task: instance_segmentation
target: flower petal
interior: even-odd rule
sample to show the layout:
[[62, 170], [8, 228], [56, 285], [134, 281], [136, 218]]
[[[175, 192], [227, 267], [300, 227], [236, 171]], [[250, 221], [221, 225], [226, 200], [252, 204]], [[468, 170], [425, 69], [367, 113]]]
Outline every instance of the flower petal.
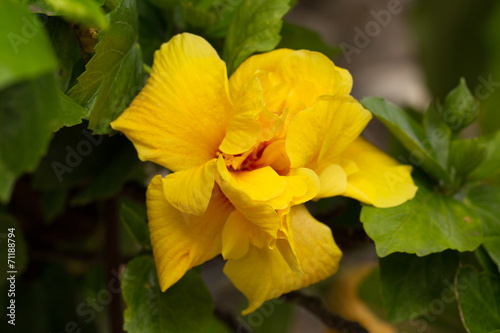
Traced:
[[365, 203], [371, 204], [377, 207], [391, 207], [399, 205], [414, 197], [418, 188], [415, 185], [411, 176], [411, 166], [403, 165], [364, 139], [359, 137], [349, 145], [342, 155], [342, 163], [356, 164], [357, 170], [347, 177], [347, 186], [346, 190], [342, 195], [354, 198]]
[[278, 49], [273, 51], [251, 56], [244, 61], [231, 76], [229, 80], [229, 84], [231, 95], [234, 99], [238, 95], [240, 91], [255, 74], [258, 71], [269, 71], [271, 72], [275, 70], [277, 65], [288, 55], [295, 51], [288, 49]]
[[[218, 175], [216, 176], [216, 180], [224, 194], [239, 212], [247, 219], [256, 225], [271, 236], [271, 237], [276, 238], [280, 222], [279, 216], [275, 209], [269, 204], [257, 201], [251, 198], [245, 191], [240, 189], [240, 187], [251, 192], [256, 191], [255, 185], [250, 182], [250, 186], [245, 186], [245, 182], [242, 181], [240, 186], [228, 170], [222, 157], [219, 157], [217, 163]], [[275, 186], [282, 187], [278, 192], [284, 191], [284, 181], [279, 179], [280, 183]], [[263, 174], [268, 173], [268, 171], [264, 171]], [[271, 189], [271, 191], [276, 191], [276, 189]], [[263, 194], [257, 194], [260, 196]]]
[[223, 195], [214, 195], [205, 213], [201, 216], [186, 214], [176, 209], [165, 200], [162, 178], [158, 175], [152, 179], [147, 191], [147, 201], [149, 226], [154, 255], [160, 283], [163, 292], [181, 278], [187, 270], [212, 258], [221, 252], [221, 236], [224, 225], [233, 208]]
[[175, 172], [168, 175], [163, 179], [163, 189], [166, 200], [177, 209], [185, 213], [197, 215], [203, 214], [207, 209], [212, 193], [215, 181], [215, 168], [216, 158], [198, 167], [193, 168], [189, 170]]
[[134, 143], [141, 160], [149, 160], [159, 164], [173, 171], [187, 170], [200, 165], [216, 157], [218, 148], [224, 137], [230, 111], [232, 106], [229, 98], [227, 74], [225, 65], [210, 44], [202, 38], [188, 33], [174, 36], [168, 43], [163, 44], [160, 50], [156, 52], [151, 75], [145, 87], [118, 119], [110, 125], [115, 129], [121, 131]]
[[322, 170], [319, 176], [320, 186], [320, 190], [318, 194], [313, 198], [316, 200], [323, 198], [341, 195], [346, 191], [347, 185], [347, 176], [345, 171], [340, 165], [336, 164], [331, 164]]
[[318, 100], [314, 106], [297, 114], [291, 121], [288, 130], [286, 141], [286, 148], [291, 164], [292, 168], [304, 167], [309, 167], [314, 170], [323, 163], [331, 164], [335, 163], [342, 151], [360, 134], [371, 118], [371, 113], [362, 107], [356, 100], [349, 96], [336, 97], [330, 96], [323, 96]]
[[222, 254], [225, 259], [239, 259], [248, 252], [250, 244], [259, 248], [263, 248], [268, 242], [267, 234], [263, 232], [254, 224], [247, 219], [239, 212], [235, 209], [230, 215], [224, 227], [222, 234]]
[[224, 272], [238, 289], [248, 298], [249, 306], [241, 314], [247, 314], [255, 310], [265, 301], [279, 296], [284, 293], [302, 288], [326, 278], [336, 272], [342, 254], [335, 243], [330, 230], [327, 226], [317, 221], [309, 214], [304, 206], [300, 205], [291, 208], [291, 225], [295, 246], [295, 250], [300, 263], [303, 273], [299, 274], [290, 268], [277, 247], [270, 249], [266, 247], [260, 249], [251, 245], [246, 255], [237, 260], [229, 259], [224, 268]]

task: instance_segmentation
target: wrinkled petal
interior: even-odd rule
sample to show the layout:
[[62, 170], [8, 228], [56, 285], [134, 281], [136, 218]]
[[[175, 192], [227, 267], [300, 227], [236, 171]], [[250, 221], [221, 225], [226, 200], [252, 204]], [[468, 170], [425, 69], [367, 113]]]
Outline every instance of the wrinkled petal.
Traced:
[[248, 252], [250, 244], [259, 248], [265, 247], [268, 242], [268, 238], [266, 234], [260, 230], [257, 226], [244, 217], [239, 211], [233, 211], [230, 215], [224, 227], [222, 234], [222, 254], [225, 259], [239, 259]]
[[209, 43], [202, 38], [188, 33], [173, 36], [169, 42], [162, 45], [160, 50], [156, 52], [151, 75], [146, 85], [120, 117], [110, 124], [113, 128], [124, 133], [134, 144], [141, 160], [149, 160], [159, 164], [173, 171], [188, 170], [215, 158], [218, 148], [224, 137], [232, 105], [229, 98], [226, 66]]
[[323, 95], [335, 95], [342, 96], [346, 95], [350, 92], [352, 84], [352, 78], [346, 70], [337, 68], [329, 58], [322, 54], [317, 52], [305, 50], [298, 50], [285, 57], [278, 65], [276, 69], [276, 74], [288, 88], [288, 92], [286, 98], [286, 106], [292, 113], [309, 108], [314, 104], [317, 98]]
[[303, 273], [299, 274], [290, 268], [277, 247], [270, 249], [265, 247], [261, 249], [251, 245], [246, 255], [237, 260], [229, 259], [224, 268], [224, 272], [232, 282], [248, 299], [249, 305], [242, 313], [247, 314], [255, 310], [265, 301], [279, 296], [285, 293], [302, 288], [326, 278], [336, 272], [342, 254], [335, 243], [330, 229], [325, 225], [317, 221], [309, 214], [304, 206], [300, 205], [291, 208], [291, 227], [294, 237], [295, 248]]
[[281, 195], [270, 200], [267, 203], [271, 205], [276, 209], [285, 209], [291, 206], [303, 203], [310, 200], [316, 196], [320, 190], [320, 180], [314, 171], [306, 168], [300, 168], [296, 169], [292, 169], [287, 176], [281, 176], [286, 185], [285, 191]]
[[282, 61], [282, 59], [295, 51], [288, 49], [278, 49], [273, 51], [251, 56], [244, 61], [231, 76], [229, 80], [229, 84], [231, 95], [234, 99], [239, 93], [241, 88], [245, 86], [251, 77], [255, 75], [258, 70], [271, 72], [275, 70], [277, 65]]
[[342, 155], [342, 163], [349, 164], [355, 164], [357, 170], [347, 177], [347, 185], [346, 190], [342, 195], [347, 196], [377, 207], [391, 207], [399, 205], [414, 197], [418, 188], [415, 185], [411, 176], [411, 166], [403, 165], [364, 139], [359, 137], [348, 146]]
[[291, 121], [288, 130], [286, 141], [286, 148], [292, 168], [305, 167], [310, 167], [314, 170], [318, 166], [325, 163], [332, 164], [346, 147], [360, 134], [371, 118], [371, 113], [362, 107], [356, 100], [349, 96], [338, 97], [324, 96], [318, 100], [314, 106], [297, 114]]
[[[217, 164], [218, 173], [216, 180], [224, 194], [239, 212], [247, 219], [258, 226], [262, 230], [270, 235], [272, 237], [276, 239], [280, 221], [279, 216], [275, 209], [269, 204], [257, 201], [253, 199], [243, 190], [239, 188], [240, 186], [245, 189], [251, 191], [253, 185], [247, 186], [242, 180], [239, 185], [238, 183], [228, 170], [222, 157], [219, 157]], [[278, 175], [280, 190], [278, 191], [270, 188], [271, 192], [284, 192], [284, 182]], [[270, 171], [264, 171], [263, 174], [271, 175]], [[274, 175], [273, 175], [268, 178], [274, 178]]]
[[185, 171], [180, 171], [167, 175], [163, 180], [163, 189], [166, 200], [177, 209], [185, 213], [197, 215], [203, 214], [207, 209], [212, 193], [215, 181], [215, 168], [216, 158], [202, 165]]
[[186, 214], [176, 209], [165, 200], [162, 178], [158, 175], [152, 179], [147, 191], [147, 202], [149, 225], [153, 250], [161, 288], [163, 292], [180, 279], [186, 271], [218, 255], [221, 251], [222, 230], [227, 219], [233, 208], [226, 198], [221, 195], [213, 197], [205, 213], [200, 216]]

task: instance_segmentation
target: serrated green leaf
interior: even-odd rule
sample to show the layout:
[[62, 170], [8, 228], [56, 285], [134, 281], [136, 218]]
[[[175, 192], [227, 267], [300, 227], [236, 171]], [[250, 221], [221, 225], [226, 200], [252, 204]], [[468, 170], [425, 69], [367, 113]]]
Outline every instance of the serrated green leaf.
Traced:
[[296, 50], [303, 49], [320, 52], [330, 58], [331, 58], [337, 55], [341, 52], [340, 48], [333, 47], [327, 44], [317, 32], [308, 29], [288, 22], [283, 22], [281, 33], [282, 38], [277, 48], [287, 48]]
[[488, 177], [500, 172], [500, 130], [486, 137], [479, 139], [485, 146], [485, 155], [479, 166], [469, 175], [468, 179], [472, 181], [476, 180], [480, 180]]
[[107, 29], [100, 31], [98, 35], [99, 41], [95, 48], [95, 53], [86, 66], [86, 70], [78, 79], [78, 83], [67, 93], [70, 97], [87, 110], [87, 119], [89, 119], [89, 128], [94, 130], [98, 134], [106, 134], [111, 132], [110, 122], [117, 118], [128, 105], [143, 85], [142, 68], [142, 57], [140, 48], [137, 42], [138, 30], [137, 31], [138, 20], [135, 0], [122, 0], [114, 10], [108, 14], [110, 24]]
[[2, 1], [0, 4], [0, 32], [3, 36], [0, 40], [0, 90], [19, 82], [25, 80], [33, 79], [53, 71], [57, 69], [57, 60], [53, 51], [46, 33], [42, 27], [44, 24], [21, 4], [11, 1]]
[[173, 332], [194, 333], [198, 332], [205, 333], [213, 318], [212, 313], [214, 305], [210, 294], [199, 275], [193, 270], [188, 271], [181, 280], [162, 293], [159, 286], [154, 260], [149, 256], [142, 256], [134, 259], [127, 264], [122, 281], [122, 293], [127, 306], [124, 315], [124, 330], [130, 333], [141, 333], [145, 332], [154, 333]]
[[151, 243], [149, 231], [147, 223], [146, 207], [133, 202], [123, 202], [120, 208], [120, 218], [126, 229], [135, 241], [141, 245], [145, 248], [150, 249], [151, 247]]
[[479, 109], [479, 103], [472, 94], [468, 88], [464, 78], [461, 78], [458, 86], [451, 91], [446, 97], [443, 105], [442, 114], [443, 119], [454, 132], [457, 133], [472, 123], [478, 117]]
[[361, 99], [361, 104], [373, 113], [406, 148], [410, 153], [410, 159], [414, 165], [421, 167], [432, 175], [448, 183], [451, 183], [451, 179], [443, 166], [439, 164], [436, 153], [433, 149], [421, 125], [417, 123], [414, 119], [393, 104], [381, 98], [371, 97]]
[[81, 123], [82, 119], [85, 115], [86, 111], [82, 107], [69, 97], [61, 91], [58, 91], [58, 95], [60, 103], [59, 114], [58, 118], [59, 124], [58, 128], [64, 126], [68, 127], [76, 125]]
[[495, 186], [480, 185], [473, 188], [467, 193], [466, 202], [473, 209], [474, 209], [481, 219], [484, 225], [484, 241], [483, 246], [497, 266], [500, 272], [500, 188]]
[[478, 247], [483, 241], [483, 229], [482, 222], [473, 209], [448, 195], [434, 192], [428, 189], [426, 185], [420, 182], [416, 181], [418, 188], [415, 198], [399, 206], [388, 208], [378, 208], [370, 206], [363, 206], [360, 217], [366, 232], [375, 243], [378, 255], [382, 257], [397, 252], [413, 253], [422, 256], [450, 249], [461, 251], [471, 251]]
[[458, 273], [457, 280], [457, 292], [462, 321], [468, 332], [473, 333], [488, 333], [500, 327], [500, 278], [491, 275], [487, 273], [478, 273], [476, 269], [467, 266], [461, 268]]
[[108, 24], [105, 13], [98, 3], [94, 0], [45, 0], [49, 7], [55, 14], [63, 16], [68, 20], [89, 27], [93, 27], [101, 29], [105, 29]]
[[446, 251], [441, 253], [431, 254], [424, 257], [400, 253], [395, 253], [383, 258], [379, 258], [381, 283], [385, 310], [389, 321], [395, 323], [424, 314], [429, 310], [429, 304], [436, 299], [448, 304], [455, 301], [453, 290], [453, 284], [454, 278], [458, 265], [458, 255], [452, 251]]
[[282, 17], [290, 10], [289, 0], [244, 0], [238, 8], [229, 28], [224, 45], [223, 58], [226, 62], [229, 75], [248, 57], [256, 52], [265, 52], [274, 49], [278, 44], [280, 40], [280, 32], [282, 24]]
[[4, 202], [8, 200], [14, 179], [23, 173], [33, 171], [39, 162], [40, 158], [46, 153], [53, 132], [57, 127], [57, 121], [59, 105], [58, 103], [56, 81], [51, 73], [38, 78], [16, 84], [0, 91], [0, 136], [0, 168], [3, 172], [0, 182], [4, 185], [1, 196]]

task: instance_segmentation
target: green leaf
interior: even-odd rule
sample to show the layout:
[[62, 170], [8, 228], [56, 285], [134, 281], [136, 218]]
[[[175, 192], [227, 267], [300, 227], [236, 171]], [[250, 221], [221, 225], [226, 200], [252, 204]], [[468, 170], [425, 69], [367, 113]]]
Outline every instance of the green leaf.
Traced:
[[447, 183], [452, 182], [443, 165], [439, 164], [438, 159], [421, 125], [416, 122], [413, 118], [393, 104], [381, 98], [370, 97], [361, 100], [361, 104], [373, 113], [405, 147], [410, 153], [409, 160], [415, 165], [421, 167], [429, 173]]
[[86, 112], [84, 108], [83, 108], [73, 100], [61, 91], [58, 91], [58, 95], [60, 103], [59, 114], [58, 118], [59, 122], [59, 127], [65, 126], [68, 127], [76, 125], [81, 123], [84, 116]]
[[158, 281], [154, 260], [148, 256], [142, 256], [134, 259], [127, 264], [122, 281], [122, 290], [124, 299], [127, 305], [124, 315], [124, 330], [130, 333], [139, 333], [148, 332], [153, 333], [168, 332], [205, 333], [213, 318], [212, 313], [214, 305], [210, 294], [199, 275], [193, 270], [188, 271], [181, 280], [162, 293]]
[[425, 314], [429, 309], [430, 304], [436, 299], [448, 304], [455, 301], [453, 286], [454, 277], [458, 266], [458, 257], [456, 253], [452, 251], [446, 251], [438, 254], [432, 254], [422, 257], [400, 253], [395, 253], [383, 258], [379, 258], [381, 283], [384, 303], [384, 307], [387, 313], [388, 320], [394, 323], [403, 321], [409, 318]]
[[288, 22], [283, 22], [281, 33], [282, 37], [280, 42], [277, 48], [287, 48], [296, 50], [303, 49], [320, 52], [330, 58], [331, 58], [337, 55], [341, 52], [340, 48], [335, 48], [325, 43], [320, 35], [314, 31], [308, 29]]
[[0, 4], [0, 32], [3, 36], [0, 40], [0, 90], [24, 80], [34, 79], [41, 75], [54, 71], [57, 67], [57, 60], [53, 51], [46, 33], [42, 27], [44, 24], [21, 4], [11, 1], [2, 1]]
[[9, 201], [13, 188], [16, 178], [17, 178], [15, 174], [11, 171], [6, 168], [0, 158], [0, 203], [6, 203]]
[[98, 35], [99, 41], [95, 48], [95, 53], [86, 66], [86, 70], [78, 79], [78, 83], [67, 94], [87, 110], [87, 119], [89, 119], [89, 128], [94, 130], [98, 134], [106, 134], [111, 132], [110, 122], [117, 118], [128, 105], [143, 85], [142, 68], [142, 58], [140, 48], [137, 42], [138, 32], [137, 28], [138, 20], [135, 0], [122, 0], [114, 10], [108, 14], [110, 23], [107, 29], [100, 31]]
[[248, 57], [256, 52], [265, 52], [274, 49], [278, 44], [280, 40], [280, 32], [282, 24], [282, 17], [290, 10], [289, 0], [243, 0], [236, 13], [230, 25], [224, 45], [223, 58], [226, 62], [229, 75]]
[[127, 201], [122, 203], [120, 210], [120, 218], [126, 229], [135, 241], [147, 249], [151, 249], [151, 243], [149, 231], [147, 223], [147, 217], [146, 210], [145, 206], [131, 201]]
[[[76, 205], [85, 205], [95, 201], [104, 199], [117, 193], [122, 188], [124, 183], [133, 178], [138, 170], [138, 166], [143, 166], [137, 156], [137, 153], [132, 143], [122, 137], [116, 139], [115, 151], [101, 167], [91, 180], [90, 184], [85, 187], [83, 191], [79, 193], [71, 200], [71, 204]], [[92, 145], [88, 144], [89, 148]]]
[[477, 119], [479, 110], [479, 103], [472, 94], [468, 88], [464, 78], [461, 78], [458, 86], [449, 93], [446, 97], [443, 106], [442, 115], [443, 119], [454, 132], [457, 133]]
[[104, 11], [95, 0], [45, 0], [53, 12], [64, 17], [68, 20], [88, 27], [93, 27], [101, 29], [105, 29], [108, 24]]
[[475, 138], [477, 139], [470, 139], [456, 140], [452, 141], [451, 146], [449, 160], [449, 165], [450, 173], [455, 180], [459, 182], [463, 179], [467, 178], [469, 173], [473, 172], [482, 162], [486, 155], [486, 147], [482, 140]]
[[454, 249], [460, 251], [471, 251], [478, 247], [483, 241], [483, 229], [482, 222], [473, 209], [448, 195], [430, 191], [423, 183], [417, 181], [418, 190], [415, 198], [399, 206], [388, 208], [378, 208], [370, 206], [363, 206], [360, 219], [363, 223], [366, 232], [375, 243], [377, 252], [380, 257], [396, 252], [412, 253], [423, 256], [449, 249]]
[[484, 241], [483, 246], [497, 266], [500, 272], [500, 188], [495, 186], [480, 185], [473, 188], [467, 193], [466, 202], [472, 209], [474, 209], [481, 219], [484, 225]]
[[484, 179], [500, 172], [500, 130], [486, 137], [479, 139], [484, 144], [485, 148], [485, 155], [479, 166], [468, 177], [471, 181]]
[[206, 32], [207, 36], [213, 38], [222, 38], [226, 36], [231, 23], [234, 19], [236, 13], [243, 0], [233, 0], [231, 1], [214, 1], [214, 11], [218, 18], [215, 24], [208, 28]]
[[64, 208], [66, 207], [66, 202], [68, 194], [67, 190], [57, 190], [53, 191], [42, 192], [40, 200], [40, 204], [45, 222], [49, 223], [53, 221], [57, 216], [64, 212]]
[[443, 119], [442, 115], [439, 112], [439, 106], [431, 104], [426, 111], [423, 117], [423, 126], [425, 132], [434, 152], [439, 152], [435, 155], [437, 161], [442, 167], [446, 168], [448, 164], [448, 159], [450, 147], [450, 143], [452, 132], [450, 128]]
[[61, 91], [67, 91], [73, 74], [73, 68], [77, 58], [81, 58], [81, 53], [78, 43], [78, 39], [77, 39], [71, 25], [59, 17], [47, 17], [48, 22], [45, 27], [48, 33], [58, 59], [59, 69], [58, 67], [59, 85]]
[[500, 278], [491, 275], [487, 273], [479, 273], [476, 269], [467, 266], [461, 268], [458, 273], [457, 280], [457, 292], [462, 321], [468, 332], [473, 333], [488, 333], [500, 327]]
[[0, 91], [0, 138], [0, 170], [3, 170], [0, 182], [7, 187], [2, 187], [1, 196], [4, 202], [8, 200], [14, 179], [23, 173], [33, 171], [37, 165], [41, 157], [45, 154], [52, 136], [52, 131], [57, 128], [57, 119], [59, 106], [57, 96], [56, 80], [51, 73], [39, 78], [16, 84]]

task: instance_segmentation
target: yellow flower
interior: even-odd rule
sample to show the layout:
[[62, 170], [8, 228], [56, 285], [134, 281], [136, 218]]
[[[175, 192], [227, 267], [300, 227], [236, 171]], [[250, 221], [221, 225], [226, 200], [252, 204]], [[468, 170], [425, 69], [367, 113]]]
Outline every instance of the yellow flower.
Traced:
[[302, 204], [308, 200], [340, 195], [348, 196], [379, 207], [398, 205], [413, 197], [416, 191], [408, 166], [403, 166], [358, 136], [371, 118], [371, 114], [349, 95], [353, 80], [346, 70], [337, 67], [326, 57], [316, 52], [281, 49], [251, 57], [244, 62], [228, 80], [225, 64], [206, 40], [195, 35], [184, 33], [174, 37], [156, 52], [151, 75], [146, 85], [127, 110], [111, 124], [114, 129], [121, 131], [134, 143], [140, 159], [152, 161], [174, 171], [164, 178], [155, 176], [147, 189], [147, 204], [150, 233], [161, 287], [164, 291], [181, 278], [187, 270], [221, 254], [227, 261], [223, 271], [250, 302], [244, 314], [256, 310], [264, 301], [317, 282], [335, 273], [341, 254], [333, 239], [330, 229], [313, 218]]

